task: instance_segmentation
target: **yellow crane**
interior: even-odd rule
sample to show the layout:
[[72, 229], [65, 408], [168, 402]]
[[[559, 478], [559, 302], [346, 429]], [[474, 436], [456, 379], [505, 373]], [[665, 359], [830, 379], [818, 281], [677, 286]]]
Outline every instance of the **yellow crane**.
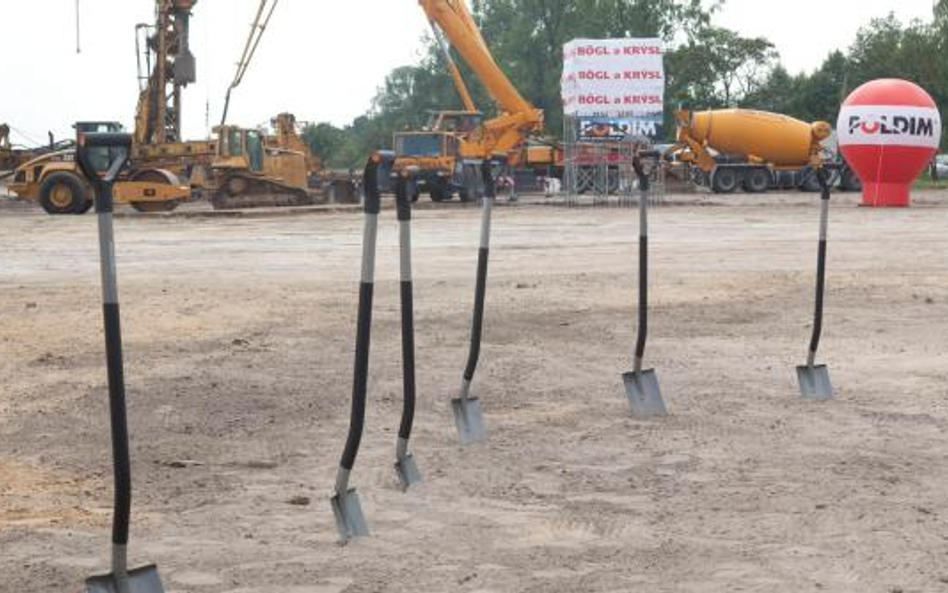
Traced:
[[[426, 129], [396, 133], [394, 140], [394, 171], [413, 171], [420, 189], [426, 188], [435, 202], [450, 199], [455, 191], [465, 200], [474, 199], [474, 190], [479, 180], [479, 164], [488, 159], [505, 160], [521, 148], [529, 137], [542, 131], [544, 122], [543, 113], [524, 98], [497, 64], [464, 0], [419, 0], [445, 56], [448, 69], [465, 107], [463, 111], [443, 111], [434, 113]], [[450, 47], [454, 48], [488, 91], [499, 112], [495, 118], [487, 119], [476, 108], [458, 67], [451, 56]]]

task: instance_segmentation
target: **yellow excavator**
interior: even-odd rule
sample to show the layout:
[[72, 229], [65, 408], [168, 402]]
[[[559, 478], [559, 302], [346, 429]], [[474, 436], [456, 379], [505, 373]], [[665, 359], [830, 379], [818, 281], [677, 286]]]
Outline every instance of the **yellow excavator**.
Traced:
[[[412, 171], [417, 181], [419, 191], [426, 189], [434, 201], [448, 200], [457, 192], [463, 201], [474, 199], [479, 180], [479, 165], [486, 160], [507, 161], [522, 149], [528, 138], [543, 131], [543, 113], [523, 97], [495, 62], [485, 41], [464, 0], [419, 0], [442, 50], [448, 69], [461, 98], [464, 109], [459, 111], [443, 111], [433, 114], [425, 129], [395, 133], [392, 169], [397, 172]], [[487, 120], [474, 104], [471, 95], [451, 54], [450, 47], [454, 48], [486, 88], [500, 112], [496, 117]]]

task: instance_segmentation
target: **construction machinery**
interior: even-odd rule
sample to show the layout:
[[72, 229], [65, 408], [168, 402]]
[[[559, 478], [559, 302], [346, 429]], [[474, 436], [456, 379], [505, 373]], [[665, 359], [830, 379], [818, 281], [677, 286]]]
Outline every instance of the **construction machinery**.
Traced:
[[[292, 116], [285, 118], [288, 124], [271, 139], [261, 131], [227, 124], [215, 128], [215, 138], [185, 142], [182, 135], [182, 101], [184, 88], [196, 81], [196, 62], [189, 43], [191, 13], [199, 0], [155, 0], [155, 23], [136, 25], [136, 42], [139, 90], [130, 160], [116, 185], [116, 203], [129, 203], [141, 212], [170, 211], [193, 196], [207, 195], [215, 208], [224, 209], [263, 206], [307, 205], [323, 200], [318, 190], [309, 189], [310, 172], [316, 168], [313, 158], [296, 134]], [[91, 193], [76, 165], [74, 151], [65, 149], [26, 164], [14, 173], [15, 181], [8, 188], [24, 198], [39, 200], [50, 214], [87, 212]], [[120, 126], [108, 124], [79, 131], [119, 131]], [[241, 75], [254, 52], [245, 52], [237, 75]], [[253, 31], [260, 31], [261, 8]], [[255, 49], [259, 34], [253, 43]]]
[[[83, 214], [93, 206], [94, 194], [92, 186], [77, 166], [75, 146], [46, 153], [17, 167], [12, 173], [12, 179], [6, 187], [20, 198], [39, 202], [48, 214]], [[139, 211], [145, 212], [167, 210], [190, 197], [190, 189], [180, 184], [172, 173], [158, 169], [144, 169], [122, 175], [114, 187], [114, 198], [117, 203], [129, 204]], [[75, 125], [77, 133], [117, 133], [123, 130], [121, 124], [114, 122], [80, 122]], [[105, 171], [111, 155], [103, 148], [91, 149], [92, 161], [99, 166], [98, 171]]]
[[810, 191], [819, 190], [819, 182], [814, 171], [821, 166], [832, 176], [831, 183], [838, 181], [842, 190], [859, 190], [859, 179], [831, 147], [833, 132], [830, 124], [822, 121], [807, 123], [785, 115], [745, 109], [695, 111], [677, 110], [677, 142], [666, 154], [666, 159], [691, 168], [691, 178], [697, 185], [707, 187], [716, 193], [728, 194], [741, 188], [750, 193], [764, 192], [773, 188], [784, 189], [799, 188]]
[[349, 171], [337, 171], [329, 169], [304, 141], [300, 133], [300, 127], [306, 124], [300, 123], [292, 113], [280, 113], [270, 121], [272, 133], [266, 137], [267, 149], [273, 151], [295, 151], [303, 154], [305, 159], [306, 183], [309, 189], [320, 193], [325, 202], [358, 202], [359, 178]]
[[[474, 200], [480, 183], [479, 166], [485, 159], [506, 162], [519, 151], [529, 137], [543, 131], [543, 113], [523, 97], [495, 62], [464, 0], [419, 0], [442, 50], [450, 74], [461, 97], [464, 109], [459, 111], [442, 111], [433, 114], [427, 126], [421, 130], [395, 133], [393, 171], [411, 171], [417, 180], [419, 190], [427, 190], [434, 201], [449, 200], [455, 192], [464, 200]], [[477, 109], [449, 49], [453, 46], [495, 100], [499, 115], [488, 120]]]
[[11, 126], [5, 123], [0, 123], [0, 173], [0, 179], [12, 176], [12, 171], [24, 163], [45, 154], [74, 147], [75, 142], [71, 139], [56, 141], [51, 132], [48, 144], [40, 146], [29, 147], [13, 144], [10, 138]]

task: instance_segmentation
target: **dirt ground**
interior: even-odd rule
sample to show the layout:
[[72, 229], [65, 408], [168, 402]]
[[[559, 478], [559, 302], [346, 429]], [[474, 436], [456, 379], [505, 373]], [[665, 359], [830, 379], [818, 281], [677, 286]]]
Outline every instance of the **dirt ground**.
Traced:
[[[630, 369], [635, 327], [636, 212], [629, 209], [525, 205], [497, 209], [482, 364], [473, 389], [484, 401], [491, 439], [469, 450], [458, 445], [450, 410], [466, 355], [479, 215], [474, 208], [423, 209], [416, 214], [415, 257], [419, 412], [412, 446], [426, 483], [406, 494], [398, 490], [392, 468], [401, 396], [396, 230], [393, 212], [383, 213], [367, 434], [353, 475], [373, 536], [339, 547], [328, 500], [347, 428], [362, 221], [356, 212], [222, 218], [128, 216], [116, 221], [136, 487], [131, 551], [134, 563], [158, 562], [168, 593], [314, 593], [423, 591], [508, 592], [948, 592], [948, 195], [927, 194], [913, 210], [856, 209], [853, 197], [837, 200], [832, 213], [826, 330], [821, 357], [830, 367], [839, 398], [824, 404], [799, 399], [792, 367], [805, 361], [811, 316], [818, 206], [809, 195], [740, 198], [676, 197], [653, 212], [653, 307], [648, 361], [657, 368], [671, 415], [662, 421], [634, 421], [622, 393], [620, 373]], [[30, 207], [0, 210], [0, 592], [78, 592], [85, 577], [109, 568], [110, 460], [94, 217], [49, 217]]]

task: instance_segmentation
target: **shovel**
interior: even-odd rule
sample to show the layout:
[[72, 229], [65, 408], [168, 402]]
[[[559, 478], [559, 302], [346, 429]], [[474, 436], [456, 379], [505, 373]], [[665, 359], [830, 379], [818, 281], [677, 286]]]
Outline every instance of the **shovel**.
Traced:
[[[112, 539], [112, 572], [106, 575], [94, 576], [86, 581], [86, 593], [165, 593], [156, 566], [151, 565], [129, 570], [127, 560], [132, 491], [130, 458], [124, 380], [121, 333], [114, 246], [112, 189], [116, 179], [128, 160], [132, 140], [129, 134], [92, 133], [79, 135], [76, 154], [80, 168], [96, 191], [95, 208], [98, 218], [104, 320], [115, 491]], [[109, 152], [110, 166], [103, 176], [96, 171], [89, 153], [93, 148]]]
[[366, 166], [364, 177], [364, 220], [362, 266], [358, 312], [357, 331], [351, 415], [348, 436], [337, 474], [334, 494], [331, 501], [340, 540], [344, 544], [354, 537], [363, 537], [369, 534], [356, 489], [348, 486], [349, 478], [357, 456], [364, 428], [373, 300], [378, 217], [380, 210], [379, 171], [382, 158], [374, 154]]
[[474, 307], [469, 355], [466, 367], [463, 374], [459, 397], [452, 400], [452, 408], [456, 425], [462, 446], [487, 441], [487, 432], [483, 417], [483, 412], [480, 398], [470, 396], [471, 385], [477, 366], [480, 352], [490, 247], [491, 215], [492, 204], [497, 193], [490, 161], [485, 160], [482, 165], [482, 176], [484, 184], [484, 195], [482, 199], [482, 209], [480, 243], [478, 260]]
[[833, 390], [827, 366], [815, 364], [822, 331], [826, 267], [830, 189], [825, 169], [819, 168], [816, 173], [821, 189], [821, 210], [814, 320], [812, 335], [806, 365], [798, 366], [796, 369], [801, 397], [808, 399], [825, 400], [834, 398]]
[[396, 449], [395, 469], [402, 489], [406, 490], [412, 485], [422, 481], [420, 472], [414, 458], [408, 451], [408, 447], [414, 418], [416, 394], [414, 345], [413, 290], [411, 255], [411, 197], [414, 193], [414, 180], [405, 176], [399, 176], [396, 188], [396, 204], [400, 234], [400, 290], [402, 325], [403, 391], [403, 409]]
[[641, 159], [646, 155], [642, 153], [633, 158], [633, 167], [639, 180], [640, 191], [639, 208], [640, 216], [638, 321], [638, 333], [635, 353], [634, 370], [623, 374], [623, 380], [633, 416], [637, 418], [651, 418], [665, 416], [667, 412], [661, 393], [656, 372], [652, 369], [642, 369], [647, 337], [648, 323], [648, 227], [649, 179]]

